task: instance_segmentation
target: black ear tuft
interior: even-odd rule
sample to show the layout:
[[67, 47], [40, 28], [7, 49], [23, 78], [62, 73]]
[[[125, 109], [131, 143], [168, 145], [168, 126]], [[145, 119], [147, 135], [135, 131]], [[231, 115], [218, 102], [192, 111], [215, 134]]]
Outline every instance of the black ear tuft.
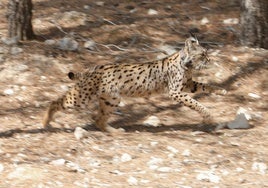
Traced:
[[73, 72], [69, 72], [68, 75], [69, 79], [74, 80], [75, 75], [74, 74]]

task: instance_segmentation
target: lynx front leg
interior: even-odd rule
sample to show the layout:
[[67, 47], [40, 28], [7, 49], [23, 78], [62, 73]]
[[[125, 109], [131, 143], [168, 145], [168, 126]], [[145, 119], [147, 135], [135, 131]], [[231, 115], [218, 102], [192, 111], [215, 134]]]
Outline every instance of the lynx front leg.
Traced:
[[189, 107], [194, 110], [197, 111], [203, 116], [204, 120], [205, 123], [209, 123], [212, 122], [212, 117], [210, 113], [206, 107], [201, 104], [197, 101], [193, 99], [187, 94], [186, 93], [170, 92], [170, 97], [175, 101], [182, 103], [186, 106]]
[[182, 90], [184, 91], [188, 91], [194, 93], [213, 93], [223, 95], [224, 95], [228, 92], [226, 90], [220, 87], [207, 84], [201, 83], [191, 80], [189, 80], [186, 85], [186, 87]]
[[58, 111], [63, 110], [67, 108], [71, 108], [76, 106], [80, 106], [80, 102], [79, 93], [75, 86], [65, 95], [57, 100], [52, 102], [51, 103], [44, 116], [43, 121], [42, 123], [44, 128], [47, 128], [51, 126], [49, 124], [52, 119], [54, 114]]

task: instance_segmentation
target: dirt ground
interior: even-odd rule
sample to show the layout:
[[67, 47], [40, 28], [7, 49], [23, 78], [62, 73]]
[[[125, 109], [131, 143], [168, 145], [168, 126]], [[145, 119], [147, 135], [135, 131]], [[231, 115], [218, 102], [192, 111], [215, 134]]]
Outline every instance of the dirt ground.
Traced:
[[[268, 187], [268, 51], [263, 49], [250, 48], [239, 45], [238, 35], [239, 31], [239, 0], [233, 0], [224, 2], [211, 0], [187, 1], [164, 0], [160, 1], [131, 1], [127, 0], [97, 1], [80, 0], [74, 1], [60, 1], [34, 0], [33, 24], [37, 39], [32, 41], [22, 42], [18, 45], [8, 45], [0, 43], [0, 187], [35, 187], [39, 188], [58, 187], [156, 187], [163, 188], [177, 187], [181, 188], [210, 187]], [[79, 71], [99, 64], [129, 62], [143, 62], [166, 56], [160, 51], [172, 49], [180, 49], [190, 30], [196, 34], [202, 44], [209, 49], [211, 64], [208, 68], [194, 74], [196, 80], [220, 86], [227, 90], [229, 94], [222, 96], [213, 94], [205, 95], [194, 95], [196, 99], [209, 108], [218, 122], [230, 122], [234, 119], [238, 110], [244, 109], [250, 117], [250, 129], [222, 129], [215, 133], [211, 130], [217, 125], [201, 126], [202, 119], [199, 114], [187, 108], [170, 101], [166, 96], [156, 96], [149, 98], [128, 98], [123, 101], [125, 106], [119, 109], [110, 119], [110, 124], [117, 128], [122, 128], [127, 131], [113, 135], [101, 132], [96, 129], [92, 120], [95, 110], [94, 103], [91, 111], [73, 110], [58, 113], [52, 123], [53, 129], [48, 131], [43, 129], [41, 123], [45, 110], [49, 103], [64, 93], [73, 83], [65, 76], [70, 70]], [[58, 40], [66, 36], [71, 37], [78, 42], [79, 48], [75, 51], [61, 50], [54, 46], [46, 44], [47, 40]], [[1, 0], [0, 5], [0, 37], [3, 42], [7, 34], [7, 23], [5, 17], [7, 0]], [[77, 126], [87, 129], [87, 136], [79, 140], [75, 138], [74, 131]], [[153, 115], [160, 120], [159, 126], [146, 126], [143, 121]], [[88, 49], [84, 47], [86, 41], [96, 42]]]

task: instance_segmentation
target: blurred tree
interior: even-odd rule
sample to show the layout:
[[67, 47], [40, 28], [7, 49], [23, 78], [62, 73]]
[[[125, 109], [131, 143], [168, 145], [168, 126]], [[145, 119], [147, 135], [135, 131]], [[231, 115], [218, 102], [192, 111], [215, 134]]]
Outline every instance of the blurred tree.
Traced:
[[255, 47], [259, 47], [263, 48], [268, 49], [268, 0], [241, 0], [241, 37], [240, 35], [241, 43], [244, 45]]
[[18, 40], [26, 40], [33, 39], [35, 36], [32, 27], [32, 21], [31, 23], [32, 17], [32, 1], [30, 0], [9, 0], [8, 3], [7, 11], [8, 29], [8, 36], [11, 38], [18, 37]]

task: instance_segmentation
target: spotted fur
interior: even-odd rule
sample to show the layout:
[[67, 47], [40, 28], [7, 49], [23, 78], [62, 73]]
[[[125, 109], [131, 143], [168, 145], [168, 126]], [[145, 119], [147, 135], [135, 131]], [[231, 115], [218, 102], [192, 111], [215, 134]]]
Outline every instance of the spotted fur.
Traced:
[[213, 92], [225, 94], [225, 90], [212, 86], [196, 82], [192, 80], [192, 69], [198, 69], [206, 65], [209, 61], [206, 49], [201, 46], [196, 38], [190, 37], [185, 42], [184, 48], [178, 52], [165, 58], [145, 63], [135, 63], [131, 64], [127, 63], [117, 64], [109, 64], [97, 66], [94, 70], [77, 73], [70, 72], [68, 75], [69, 78], [76, 81], [75, 85], [63, 96], [51, 103], [45, 115], [43, 122], [44, 127], [48, 127], [51, 120], [55, 112], [65, 109], [75, 107], [86, 107], [92, 103], [93, 98], [97, 98], [99, 105], [98, 114], [96, 120], [96, 126], [101, 130], [111, 132], [116, 130], [109, 126], [107, 122], [110, 115], [113, 112], [120, 102], [121, 97], [127, 96], [130, 97], [139, 97], [162, 93], [167, 93], [171, 99], [177, 102], [182, 103], [190, 108], [199, 112], [203, 117], [205, 121], [211, 121], [211, 116], [207, 108], [189, 96], [188, 92], [196, 93], [199, 92]]

